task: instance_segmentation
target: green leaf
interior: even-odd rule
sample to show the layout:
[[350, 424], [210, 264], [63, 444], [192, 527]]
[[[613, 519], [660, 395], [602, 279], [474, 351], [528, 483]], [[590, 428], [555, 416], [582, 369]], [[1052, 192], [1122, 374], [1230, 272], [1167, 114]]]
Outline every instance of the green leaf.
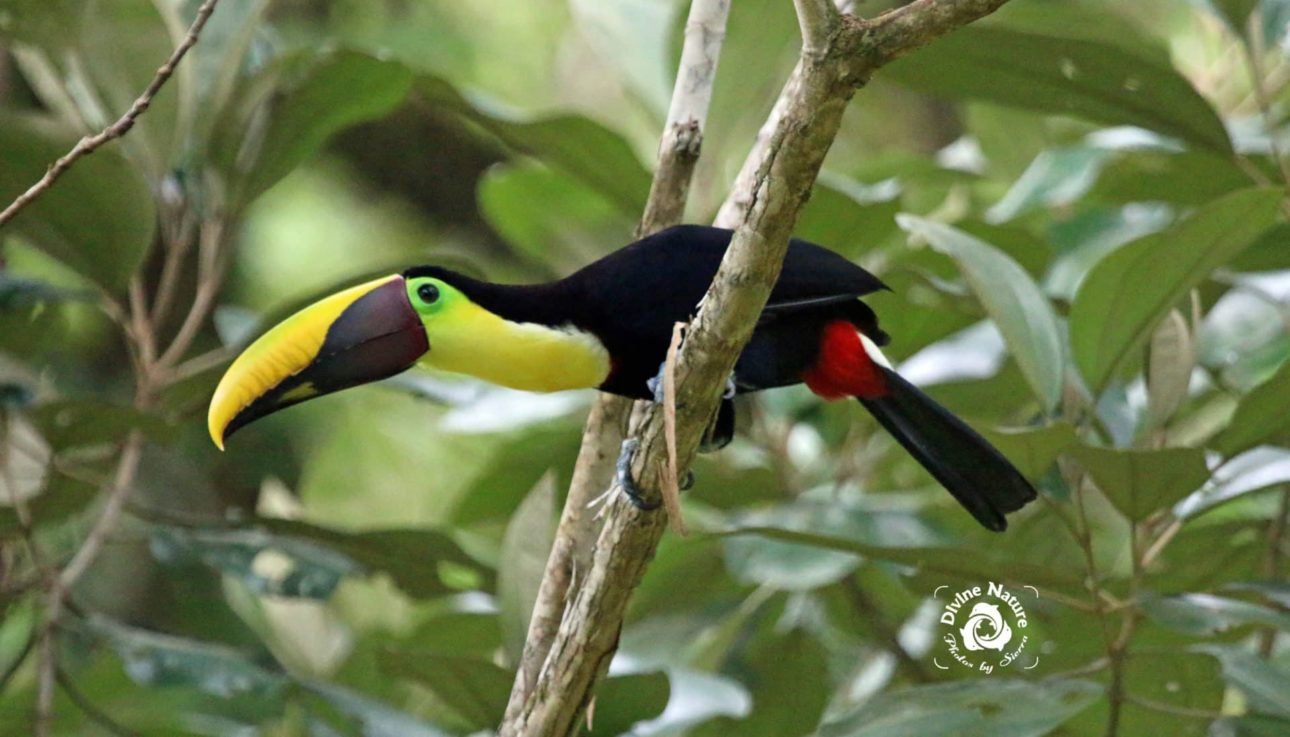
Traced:
[[[932, 544], [938, 539], [936, 534], [912, 514], [851, 505], [834, 498], [831, 491], [827, 495], [812, 491], [790, 503], [738, 512], [730, 515], [730, 526], [738, 528], [764, 527], [813, 533], [880, 546]], [[859, 556], [854, 553], [782, 541], [737, 537], [723, 539], [722, 550], [726, 568], [737, 581], [792, 591], [806, 591], [831, 584], [850, 574], [859, 564]]]
[[[57, 524], [82, 511], [97, 497], [98, 489], [93, 484], [66, 476], [60, 473], [52, 473], [43, 492], [34, 498], [27, 501], [28, 510], [34, 527]], [[0, 540], [14, 539], [22, 532], [22, 526], [14, 509], [7, 505], [0, 507]]]
[[262, 530], [250, 529], [189, 529], [159, 526], [152, 531], [150, 547], [156, 560], [169, 565], [191, 565], [198, 562], [229, 575], [240, 578], [253, 593], [290, 598], [329, 599], [344, 576], [359, 573], [363, 569], [348, 557], [310, 541], [276, 537]]
[[377, 658], [380, 669], [391, 676], [413, 680], [428, 690], [456, 717], [456, 721], [467, 731], [495, 728], [500, 722], [506, 707], [512, 684], [513, 673], [486, 660], [431, 652], [385, 649], [378, 653]]
[[1028, 273], [1015, 261], [992, 246], [955, 228], [917, 216], [903, 214], [897, 217], [899, 225], [913, 235], [924, 238], [937, 250], [955, 259], [976, 296], [1002, 333], [1027, 381], [1045, 409], [1054, 408], [1061, 397], [1063, 368], [1061, 334], [1051, 306]]
[[492, 586], [492, 574], [489, 570], [465, 552], [449, 534], [433, 529], [387, 529], [359, 532], [344, 532], [299, 521], [261, 518], [257, 523], [276, 535], [309, 539], [347, 556], [367, 570], [385, 572], [401, 590], [413, 597], [426, 598], [458, 593], [466, 586], [485, 588]]
[[[21, 211], [6, 227], [8, 233], [20, 235], [67, 266], [110, 291], [120, 292], [141, 264], [152, 244], [156, 215], [148, 185], [119, 154], [117, 147], [110, 145], [79, 161], [41, 196]], [[5, 113], [0, 120], [0, 202], [9, 203], [38, 181], [56, 159], [68, 152], [76, 140], [55, 130], [48, 121], [20, 118]]]
[[1034, 480], [1044, 475], [1051, 467], [1061, 453], [1078, 443], [1074, 428], [1067, 422], [1057, 422], [1046, 427], [1020, 430], [1010, 430], [982, 428], [981, 433], [1011, 461], [1026, 478]]
[[1191, 216], [1163, 232], [1152, 234], [1122, 246], [1096, 264], [1081, 284], [1070, 313], [1070, 339], [1075, 362], [1091, 388], [1099, 394], [1128, 354], [1143, 344], [1156, 324], [1189, 290], [1202, 282], [1212, 271], [1232, 259], [1274, 223], [1283, 194], [1279, 189], [1253, 188], [1229, 194], [1197, 210]]
[[1216, 448], [1226, 456], [1230, 457], [1259, 444], [1270, 442], [1290, 431], [1290, 361], [1286, 361], [1272, 377], [1255, 388], [1240, 401], [1228, 427], [1217, 439]]
[[444, 654], [473, 656], [480, 658], [491, 658], [502, 646], [502, 634], [498, 614], [490, 612], [449, 611], [422, 622], [415, 632], [407, 641], [413, 647]]
[[[270, 0], [222, 0], [217, 13], [213, 13], [202, 30], [200, 40], [186, 55], [184, 65], [192, 73], [181, 80], [183, 113], [190, 118], [193, 138], [202, 141], [209, 140], [212, 127], [218, 123], [220, 117], [206, 112], [222, 110], [231, 97], [237, 96], [246, 69], [263, 62], [247, 58], [256, 56], [251, 50], [258, 35], [263, 37], [273, 33], [263, 19]], [[176, 14], [173, 24], [187, 26], [192, 20], [192, 4], [179, 3], [167, 9]]]
[[[448, 737], [449, 733], [396, 708], [351, 690], [327, 683], [307, 681], [299, 684], [361, 724], [363, 737]], [[334, 734], [334, 732], [318, 730], [317, 734]]]
[[179, 566], [199, 562], [242, 579], [252, 591], [278, 596], [328, 600], [343, 577], [364, 573], [384, 572], [408, 595], [425, 599], [459, 592], [462, 582], [481, 585], [488, 581], [488, 571], [464, 553], [450, 537], [433, 529], [387, 530], [347, 533], [292, 520], [260, 518], [254, 526], [233, 528], [201, 528], [155, 527], [151, 541], [152, 554], [162, 562]]
[[502, 541], [497, 582], [497, 593], [506, 650], [511, 663], [518, 663], [528, 632], [529, 624], [556, 533], [556, 481], [554, 473], [548, 472], [532, 489], [508, 522]]
[[1128, 51], [1137, 53], [1168, 65], [1171, 57], [1165, 40], [1155, 34], [1147, 33], [1126, 14], [1109, 12], [1097, 2], [1073, 0], [1069, 2], [1007, 3], [995, 13], [981, 20], [982, 24], [996, 25], [1039, 35], [1110, 43]]
[[1290, 481], [1290, 450], [1270, 446], [1256, 448], [1229, 459], [1216, 469], [1212, 481], [1204, 488], [1192, 494], [1176, 505], [1173, 511], [1179, 518], [1191, 518], [1252, 493], [1266, 490]]
[[553, 274], [565, 274], [599, 258], [630, 239], [635, 223], [613, 202], [575, 178], [531, 161], [521, 163], [497, 165], [487, 170], [479, 183], [478, 196], [480, 210], [495, 229], [527, 257]]
[[[1224, 706], [1223, 686], [1220, 670], [1212, 658], [1186, 650], [1186, 644], [1171, 632], [1144, 628], [1135, 640], [1140, 649], [1126, 660], [1122, 678], [1125, 692], [1159, 704], [1187, 709], [1205, 710], [1216, 714]], [[1199, 728], [1201, 724], [1195, 717], [1148, 709], [1127, 707], [1122, 714], [1120, 735], [1162, 734], [1205, 734]], [[1082, 715], [1076, 724], [1070, 725], [1073, 731], [1086, 724], [1094, 724], [1098, 734], [1105, 725], [1105, 712], [1099, 708]]]
[[618, 76], [661, 118], [666, 113], [673, 86], [668, 42], [673, 18], [679, 6], [675, 3], [652, 0], [619, 0], [610, 4], [599, 0], [572, 0], [570, 8], [583, 30], [582, 38], [594, 47], [603, 61], [617, 68]]
[[444, 79], [427, 75], [418, 78], [415, 89], [429, 101], [446, 107], [489, 132], [510, 148], [531, 155], [551, 167], [567, 173], [600, 192], [633, 217], [640, 213], [648, 196], [651, 178], [625, 139], [609, 129], [585, 117], [570, 115], [533, 117], [475, 100], [470, 100]]
[[1158, 204], [1146, 205], [1137, 204], [1113, 209], [1092, 209], [1086, 210], [1065, 221], [1054, 223], [1049, 229], [1049, 237], [1059, 254], [1042, 283], [1046, 293], [1054, 299], [1069, 302], [1073, 300], [1078, 287], [1095, 265], [1109, 253], [1126, 243], [1169, 226], [1175, 217], [1173, 211], [1166, 206]]
[[155, 687], [183, 685], [194, 686], [205, 692], [224, 697], [251, 693], [278, 694], [287, 682], [285, 674], [256, 664], [253, 654], [227, 647], [125, 626], [98, 615], [92, 615], [83, 625], [93, 633], [106, 640], [117, 653], [131, 678], [138, 683]]
[[61, 400], [42, 404], [30, 413], [32, 420], [48, 443], [56, 450], [118, 442], [132, 430], [141, 430], [150, 441], [161, 442], [173, 440], [173, 429], [163, 420], [130, 407], [111, 403], [97, 399]]
[[1246, 32], [1247, 22], [1251, 14], [1259, 4], [1260, 0], [1203, 0], [1224, 22], [1238, 39], [1243, 39]]
[[658, 717], [667, 706], [671, 693], [670, 679], [665, 672], [650, 672], [608, 678], [598, 689], [595, 698], [594, 718], [590, 730], [586, 733], [591, 737], [612, 737], [631, 734], [636, 723]]
[[317, 151], [333, 135], [346, 128], [387, 114], [404, 101], [412, 83], [412, 73], [403, 65], [352, 51], [338, 51], [283, 58], [243, 84], [246, 91], [233, 105], [233, 110], [216, 132], [212, 157], [237, 183], [234, 198], [240, 205], [249, 202]]
[[1080, 462], [1112, 504], [1131, 521], [1140, 521], [1154, 512], [1169, 507], [1202, 485], [1210, 477], [1202, 450], [1194, 448], [1168, 448], [1156, 450], [1112, 449], [1080, 445], [1074, 452]]
[[1238, 168], [1233, 157], [1220, 155], [1209, 151], [1165, 151], [1149, 149], [1122, 151], [1111, 161], [1105, 164], [1089, 197], [1119, 204], [1134, 202], [1167, 202], [1179, 205], [1198, 206], [1223, 195], [1249, 186], [1250, 177]]
[[1279, 718], [1256, 715], [1237, 717], [1224, 717], [1212, 722], [1209, 734], [1236, 737], [1283, 737], [1290, 732], [1290, 718]]
[[1200, 593], [1193, 593], [1167, 597], [1150, 594], [1145, 595], [1142, 600], [1143, 611], [1158, 624], [1191, 635], [1209, 637], [1243, 625], [1271, 626], [1284, 631], [1290, 631], [1290, 615], [1262, 605], [1240, 600]]
[[1194, 337], [1187, 321], [1177, 309], [1170, 311], [1157, 327], [1150, 339], [1146, 377], [1147, 397], [1147, 418], [1151, 428], [1164, 426], [1188, 397], [1191, 376], [1196, 364], [1196, 350]]
[[1095, 40], [1067, 38], [1016, 31], [1004, 28], [969, 26], [944, 37], [915, 54], [908, 55], [884, 69], [886, 77], [918, 89], [955, 98], [977, 99], [1052, 114], [1070, 115], [1101, 123], [1143, 127], [1228, 156], [1233, 151], [1223, 123], [1207, 101], [1181, 75], [1153, 55]]
[[1049, 567], [1030, 564], [1012, 557], [995, 556], [979, 551], [969, 551], [947, 547], [894, 547], [872, 545], [841, 537], [770, 527], [749, 527], [731, 529], [717, 534], [724, 536], [745, 535], [758, 535], [767, 538], [839, 551], [855, 553], [865, 557], [962, 577], [977, 581], [990, 578], [1069, 591], [1080, 586], [1077, 578]]
[[827, 652], [817, 639], [803, 629], [794, 629], [788, 632], [772, 632], [755, 640], [747, 647], [744, 661], [739, 664], [748, 677], [753, 703], [751, 712], [742, 719], [720, 717], [699, 727], [691, 733], [695, 737], [717, 737], [734, 734], [744, 737], [776, 737], [805, 734], [817, 724], [830, 696]]
[[795, 236], [827, 247], [850, 258], [856, 258], [874, 248], [896, 232], [895, 217], [900, 207], [901, 186], [894, 178], [870, 185], [823, 172], [800, 216], [795, 231]]
[[1003, 198], [987, 211], [986, 218], [991, 223], [1005, 222], [1038, 208], [1068, 205], [1082, 197], [1094, 184], [1103, 165], [1111, 156], [1106, 150], [1086, 145], [1076, 145], [1042, 151], [1032, 162]]
[[1230, 686], [1237, 688], [1247, 696], [1253, 711], [1284, 717], [1290, 717], [1290, 672], [1274, 663], [1263, 659], [1239, 646], [1204, 645], [1195, 647], [1196, 651], [1207, 653], [1217, 658], [1221, 665], [1224, 678]]
[[1102, 687], [1093, 682], [1077, 680], [1049, 680], [1033, 682], [1015, 679], [985, 678], [977, 680], [917, 686], [882, 695], [847, 713], [834, 718], [822, 725], [815, 737], [907, 737], [911, 735], [955, 735], [959, 737], [1040, 737], [1088, 707], [1103, 693]]
[[91, 302], [95, 300], [95, 296], [92, 292], [67, 289], [54, 286], [45, 282], [19, 277], [0, 271], [0, 311], [4, 311], [28, 308], [66, 301]]

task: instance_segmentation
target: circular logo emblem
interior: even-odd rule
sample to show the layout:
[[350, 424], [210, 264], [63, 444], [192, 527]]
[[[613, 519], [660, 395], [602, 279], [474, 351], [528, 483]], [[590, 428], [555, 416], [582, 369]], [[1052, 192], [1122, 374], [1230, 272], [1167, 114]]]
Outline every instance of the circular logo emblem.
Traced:
[[[953, 666], [941, 663], [942, 659], [956, 663], [961, 667], [988, 674], [999, 668], [1007, 668], [1019, 662], [1030, 641], [1026, 630], [1030, 624], [1021, 598], [1000, 584], [988, 582], [985, 587], [975, 586], [953, 592], [949, 586], [938, 587], [934, 593], [938, 599], [952, 591], [952, 598], [943, 605], [939, 619], [941, 651], [932, 661], [941, 670], [948, 670]], [[1032, 586], [1023, 586], [1023, 595], [1038, 600], [1039, 590]], [[1039, 665], [1037, 655], [1019, 667], [1029, 670]]]

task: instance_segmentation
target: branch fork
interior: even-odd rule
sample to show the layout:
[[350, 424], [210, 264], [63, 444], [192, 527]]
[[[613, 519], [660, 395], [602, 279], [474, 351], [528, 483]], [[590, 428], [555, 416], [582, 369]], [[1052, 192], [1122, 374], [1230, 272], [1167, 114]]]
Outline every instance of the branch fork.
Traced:
[[[718, 223], [736, 230], [718, 272], [675, 356], [674, 427], [666, 407], [641, 402], [632, 418], [630, 436], [640, 440], [631, 473], [643, 491], [654, 494], [691, 465], [707, 421], [715, 413], [725, 383], [777, 279], [797, 215], [807, 199], [851, 97], [881, 65], [1003, 5], [1007, 0], [919, 0], [867, 22], [839, 14], [829, 0], [795, 0], [803, 36], [803, 54], [737, 179], [734, 191], [719, 215]], [[500, 733], [503, 737], [572, 735], [616, 649], [630, 595], [640, 581], [667, 524], [667, 514], [639, 510], [614, 493], [608, 514], [578, 588], [567, 590], [558, 627], [549, 643], [530, 638]], [[683, 161], [676, 132], [685, 118], [669, 118], [660, 148], [660, 164], [640, 231], [645, 234], [681, 218], [693, 160], [678, 173], [672, 161]], [[687, 94], [682, 81], [693, 70], [684, 51], [672, 112], [685, 108], [675, 98]], [[553, 554], [547, 577], [560, 576], [565, 565]], [[710, 3], [695, 0], [687, 33], [687, 51], [695, 12]], [[574, 486], [565, 511], [575, 504], [575, 493], [592, 493]], [[584, 450], [597, 440], [584, 433]], [[605, 415], [593, 411], [592, 421], [603, 423]], [[601, 401], [596, 407], [626, 408]], [[583, 482], [606, 479], [584, 474]], [[543, 619], [548, 634], [552, 618]]]

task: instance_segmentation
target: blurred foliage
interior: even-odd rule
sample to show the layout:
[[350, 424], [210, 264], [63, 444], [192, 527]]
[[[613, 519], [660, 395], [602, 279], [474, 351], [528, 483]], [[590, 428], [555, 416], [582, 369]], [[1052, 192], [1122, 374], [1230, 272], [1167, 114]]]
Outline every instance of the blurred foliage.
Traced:
[[[823, 404], [799, 386], [749, 399], [746, 430], [730, 449], [700, 461], [685, 511], [703, 533], [666, 539], [634, 601], [619, 653], [595, 703], [593, 734], [935, 735], [1149, 734], [1290, 735], [1290, 535], [1290, 234], [1283, 220], [1290, 164], [1290, 3], [1283, 0], [1028, 0], [898, 61], [858, 94], [797, 231], [877, 271], [895, 290], [872, 297], [904, 373], [989, 435], [1043, 491], [1001, 537], [982, 531], [853, 403]], [[129, 135], [82, 162], [0, 236], [0, 735], [31, 734], [45, 567], [67, 561], [93, 521], [124, 437], [137, 429], [145, 439], [131, 506], [59, 622], [54, 734], [457, 735], [497, 725], [578, 441], [586, 394], [528, 396], [446, 376], [411, 375], [290, 410], [241, 432], [222, 456], [204, 438], [203, 408], [229, 350], [302, 301], [368, 274], [433, 260], [507, 281], [556, 277], [629, 241], [645, 197], [686, 11], [681, 0], [462, 3], [445, 0], [223, 0], [191, 56]], [[0, 202], [7, 203], [78, 137], [119, 116], [186, 29], [195, 0], [0, 0]], [[788, 1], [735, 2], [688, 218], [711, 219], [795, 59], [797, 27]], [[1032, 587], [1036, 668], [984, 675], [941, 667], [936, 591], [992, 582]], [[122, 335], [132, 285], [151, 301], [170, 278], [175, 295], [151, 325], [166, 347], [205, 284], [218, 287], [215, 313], [141, 390], [137, 334]]]

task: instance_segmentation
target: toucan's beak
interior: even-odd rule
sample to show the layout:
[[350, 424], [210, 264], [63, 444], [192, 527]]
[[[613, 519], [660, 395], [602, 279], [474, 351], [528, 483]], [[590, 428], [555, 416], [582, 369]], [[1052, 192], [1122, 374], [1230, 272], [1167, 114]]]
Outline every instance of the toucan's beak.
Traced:
[[403, 276], [394, 275], [353, 287], [309, 306], [268, 331], [235, 360], [221, 380], [213, 396], [208, 415], [208, 427], [212, 440], [222, 451], [225, 439], [240, 427], [283, 408], [322, 395], [392, 376], [411, 367], [430, 348], [423, 323], [411, 304]]

